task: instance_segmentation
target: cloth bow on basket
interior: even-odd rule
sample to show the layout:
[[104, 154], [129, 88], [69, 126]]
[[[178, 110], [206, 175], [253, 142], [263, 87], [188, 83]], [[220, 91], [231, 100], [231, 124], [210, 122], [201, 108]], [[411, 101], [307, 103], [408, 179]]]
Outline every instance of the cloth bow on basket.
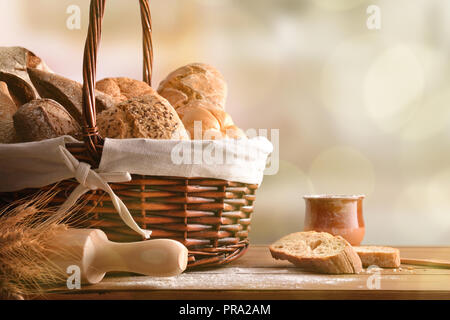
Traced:
[[90, 164], [78, 161], [64, 146], [59, 146], [60, 152], [63, 160], [69, 170], [73, 173], [73, 177], [80, 183], [73, 191], [67, 199], [58, 210], [58, 213], [62, 213], [68, 211], [77, 201], [82, 195], [91, 190], [96, 190], [100, 189], [108, 193], [117, 212], [126, 225], [139, 234], [145, 239], [149, 239], [152, 232], [151, 231], [142, 229], [138, 226], [127, 208], [120, 198], [116, 196], [112, 189], [108, 184], [110, 182], [116, 183], [121, 182], [126, 182], [131, 180], [131, 175], [127, 172], [116, 172], [112, 173], [102, 172], [97, 172], [91, 168]]

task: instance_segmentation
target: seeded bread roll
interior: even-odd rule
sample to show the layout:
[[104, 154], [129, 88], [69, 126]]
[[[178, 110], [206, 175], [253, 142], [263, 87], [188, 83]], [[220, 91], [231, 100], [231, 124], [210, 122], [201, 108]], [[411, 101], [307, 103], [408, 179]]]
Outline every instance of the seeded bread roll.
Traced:
[[98, 81], [96, 85], [96, 89], [100, 91], [113, 97], [117, 103], [125, 101], [134, 98], [146, 95], [155, 95], [156, 91], [152, 88], [145, 82], [123, 77], [118, 78], [108, 78]]
[[103, 137], [123, 139], [128, 138], [174, 139], [187, 140], [188, 136], [183, 124], [173, 107], [163, 98], [156, 94], [131, 99], [123, 102], [110, 109], [104, 111], [97, 116], [97, 125], [100, 133]]
[[[176, 110], [182, 121], [187, 131], [190, 133], [191, 139], [209, 139], [238, 138], [246, 138], [246, 136], [242, 130], [235, 126], [231, 116], [221, 108], [217, 108], [213, 103], [207, 100], [192, 100], [186, 105], [181, 107]], [[195, 129], [202, 130], [196, 134]]]
[[67, 110], [58, 103], [50, 99], [36, 99], [20, 107], [13, 117], [14, 121], [14, 126], [19, 137], [22, 142], [38, 141], [53, 138], [64, 135], [69, 135], [81, 141], [82, 134], [80, 126], [73, 117], [69, 114]]
[[5, 82], [0, 82], [0, 143], [12, 143], [17, 142], [17, 138], [13, 123], [13, 114], [17, 111], [17, 107], [9, 93], [8, 87]]
[[274, 243], [269, 248], [272, 255], [275, 259], [287, 260], [299, 267], [301, 267], [313, 272], [333, 274], [347, 274], [358, 273], [362, 271], [362, 264], [360, 259], [350, 244], [343, 238], [339, 236], [334, 236], [325, 232], [320, 232], [310, 231], [308, 232], [299, 232], [287, 235]]
[[169, 101], [174, 108], [177, 109], [186, 105], [193, 100], [207, 100], [217, 107], [224, 109], [225, 107], [227, 92], [227, 85], [221, 73], [216, 69], [210, 65], [199, 63], [194, 63], [182, 67], [169, 74], [160, 84], [158, 89], [158, 93]]

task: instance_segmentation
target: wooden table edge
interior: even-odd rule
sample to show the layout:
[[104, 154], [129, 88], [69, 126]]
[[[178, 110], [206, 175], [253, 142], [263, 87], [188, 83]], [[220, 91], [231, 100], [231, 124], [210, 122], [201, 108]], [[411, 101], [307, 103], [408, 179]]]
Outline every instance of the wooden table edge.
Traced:
[[28, 297], [32, 299], [57, 300], [450, 300], [450, 291], [432, 291], [410, 290], [191, 290], [187, 289], [185, 290], [128, 290], [106, 291], [87, 291], [60, 293], [53, 293], [38, 297]]

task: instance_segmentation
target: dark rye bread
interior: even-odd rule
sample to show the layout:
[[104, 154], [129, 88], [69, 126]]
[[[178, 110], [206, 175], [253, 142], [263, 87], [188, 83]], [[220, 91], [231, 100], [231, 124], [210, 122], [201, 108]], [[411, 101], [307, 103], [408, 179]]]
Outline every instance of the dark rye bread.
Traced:
[[17, 106], [14, 102], [9, 92], [7, 84], [4, 82], [0, 81], [0, 120], [12, 119], [12, 118], [14, 114], [17, 110]]
[[13, 114], [17, 111], [17, 107], [10, 94], [8, 88], [7, 84], [4, 82], [0, 82], [0, 143], [12, 143], [17, 142], [17, 138], [13, 123]]
[[7, 84], [7, 89], [10, 96], [18, 108], [19, 107], [28, 102], [37, 98], [37, 96], [32, 86], [26, 81], [16, 75], [10, 73], [0, 72], [0, 81], [1, 81]]
[[[28, 68], [28, 74], [33, 84], [41, 97], [54, 100], [67, 109], [71, 116], [77, 120], [80, 125], [82, 124], [82, 108], [83, 104], [82, 85], [77, 82], [55, 74], [36, 69]], [[113, 98], [106, 94], [96, 90], [95, 92], [96, 100], [96, 114], [106, 109], [111, 108], [115, 105], [115, 101]]]
[[65, 135], [69, 135], [79, 140], [82, 140], [82, 134], [80, 126], [68, 112], [67, 110], [55, 101], [48, 99], [37, 99], [39, 100], [34, 100], [20, 107], [13, 117], [15, 128], [18, 136], [22, 142], [38, 141], [57, 137]]
[[269, 248], [273, 258], [283, 260], [287, 260], [297, 266], [313, 272], [332, 274], [350, 274], [362, 272], [362, 264], [360, 259], [354, 249], [345, 239], [339, 236], [334, 236], [325, 232], [307, 231], [309, 232], [301, 232], [290, 234], [273, 243]]

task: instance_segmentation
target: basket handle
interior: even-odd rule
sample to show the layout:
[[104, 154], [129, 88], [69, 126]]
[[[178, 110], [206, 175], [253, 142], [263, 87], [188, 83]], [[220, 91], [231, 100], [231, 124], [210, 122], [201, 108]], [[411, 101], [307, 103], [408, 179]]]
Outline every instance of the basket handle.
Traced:
[[[101, 38], [101, 30], [106, 0], [91, 0], [88, 32], [84, 50], [83, 67], [83, 131], [84, 141], [88, 151], [94, 160], [98, 162], [100, 159], [104, 140], [99, 134], [96, 122], [95, 89], [96, 77], [97, 53]], [[139, 0], [143, 35], [143, 81], [151, 85], [153, 62], [153, 55], [152, 34], [150, 9], [148, 0]]]

